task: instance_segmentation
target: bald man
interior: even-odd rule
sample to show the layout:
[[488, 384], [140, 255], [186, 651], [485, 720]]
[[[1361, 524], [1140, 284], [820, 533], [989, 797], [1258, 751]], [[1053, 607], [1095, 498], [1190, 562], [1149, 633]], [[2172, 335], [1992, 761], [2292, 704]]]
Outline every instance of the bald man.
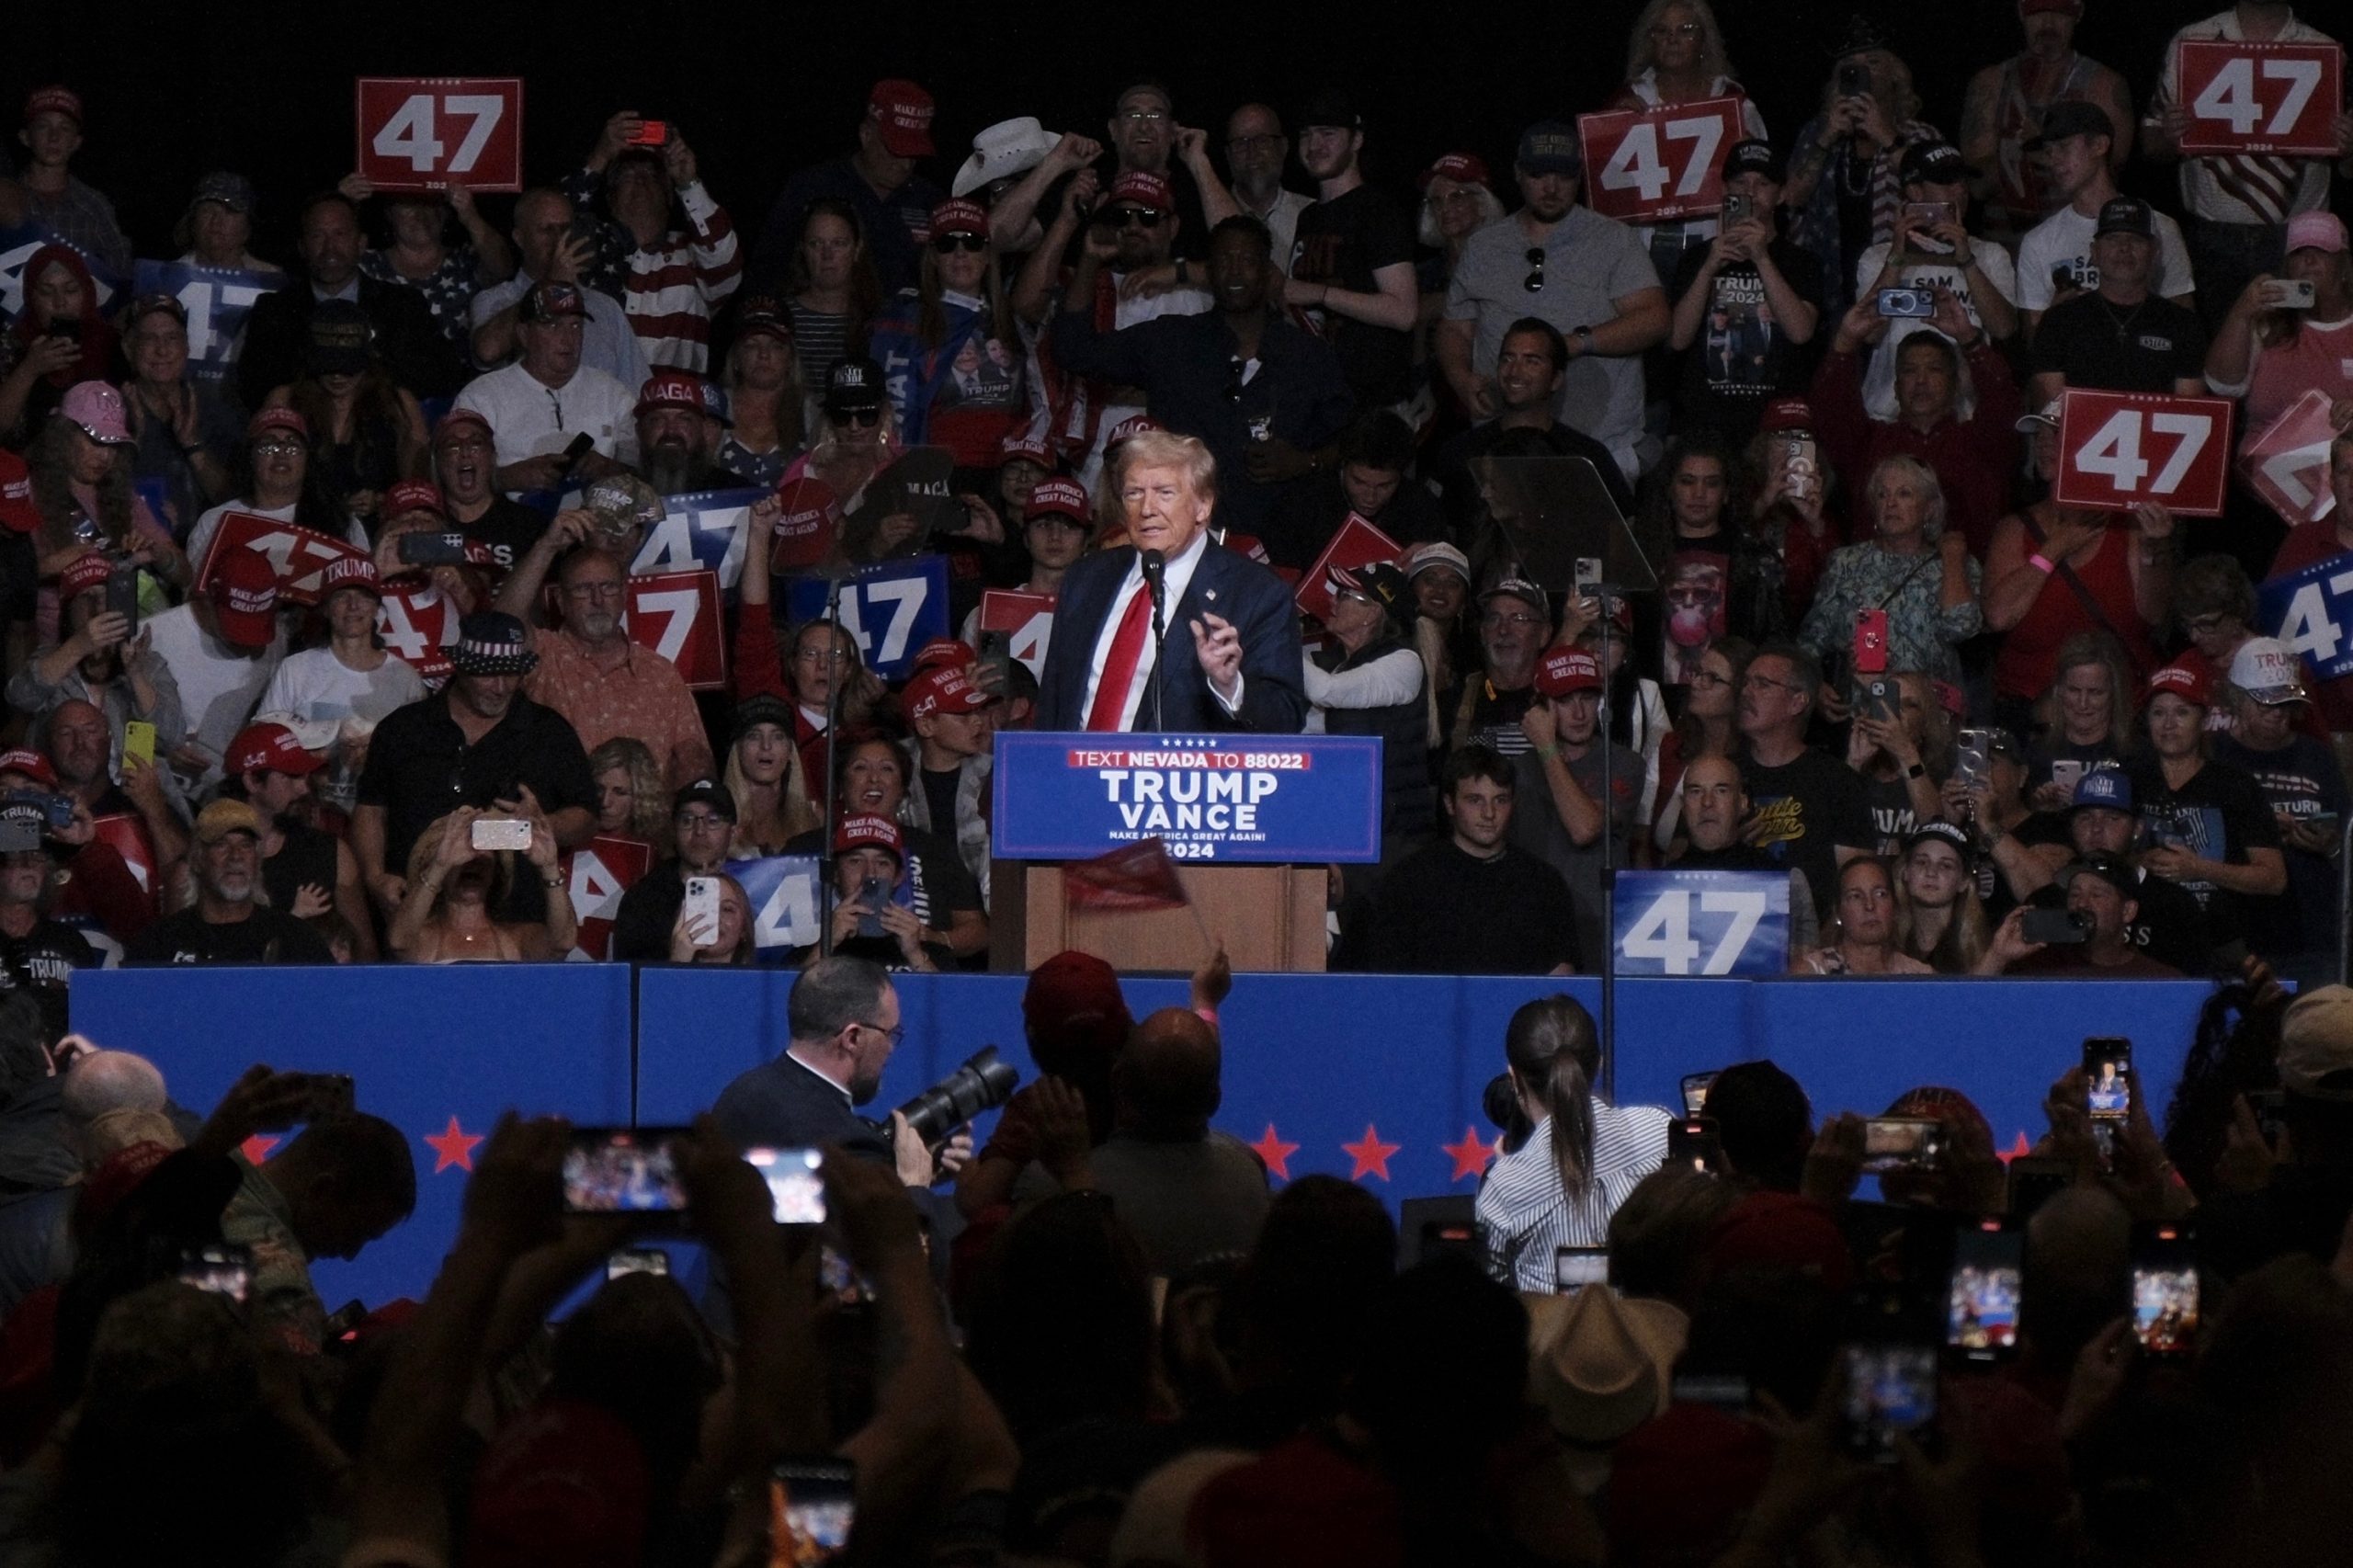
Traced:
[[[1743, 832], [1752, 809], [1738, 765], [1728, 757], [1706, 755], [1688, 763], [1682, 773], [1672, 809], [1677, 814], [1663, 824], [1671, 832], [1678, 826], [1685, 843], [1671, 863], [1678, 869], [1767, 870], [1779, 869], [1765, 851], [1745, 842]], [[1819, 942], [1816, 912], [1803, 869], [1790, 868], [1790, 915], [1792, 952], [1807, 952]]]
[[1095, 1187], [1113, 1197], [1118, 1214], [1142, 1243], [1154, 1275], [1174, 1276], [1208, 1256], [1245, 1251], [1253, 1244], [1268, 1202], [1266, 1170], [1256, 1153], [1238, 1140], [1208, 1125], [1222, 1101], [1222, 1048], [1216, 1030], [1199, 1015], [1173, 1006], [1143, 1018], [1113, 1066], [1114, 1131], [1089, 1158]]

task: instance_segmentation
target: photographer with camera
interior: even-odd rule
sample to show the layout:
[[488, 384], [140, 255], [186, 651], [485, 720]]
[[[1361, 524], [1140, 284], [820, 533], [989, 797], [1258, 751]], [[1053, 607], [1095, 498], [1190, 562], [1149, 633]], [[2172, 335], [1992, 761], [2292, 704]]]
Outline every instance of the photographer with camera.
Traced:
[[877, 1096], [885, 1066], [903, 1036], [899, 998], [884, 970], [866, 959], [838, 954], [813, 961], [795, 981], [786, 1006], [790, 1042], [782, 1056], [737, 1076], [718, 1097], [711, 1115], [738, 1149], [833, 1147], [856, 1157], [894, 1166], [904, 1185], [920, 1189], [953, 1176], [972, 1155], [968, 1132], [946, 1137], [935, 1153], [904, 1111], [892, 1111], [886, 1128], [855, 1113]]

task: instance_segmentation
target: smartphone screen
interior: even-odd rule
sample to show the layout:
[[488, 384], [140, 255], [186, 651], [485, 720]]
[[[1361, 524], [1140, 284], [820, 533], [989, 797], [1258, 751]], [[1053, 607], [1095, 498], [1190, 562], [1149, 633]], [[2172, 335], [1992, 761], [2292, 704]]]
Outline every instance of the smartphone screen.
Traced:
[[134, 756], [151, 764], [154, 762], [156, 732], [153, 723], [144, 721], [131, 720], [126, 722], [124, 727], [124, 752], [127, 756]]
[[846, 1552], [855, 1520], [855, 1472], [849, 1462], [825, 1455], [780, 1460], [772, 1471], [770, 1500], [771, 1562], [805, 1568], [835, 1562]]
[[197, 1247], [185, 1252], [177, 1276], [179, 1281], [209, 1293], [223, 1295], [242, 1305], [247, 1300], [252, 1267], [251, 1251], [244, 1245], [225, 1243]]
[[2024, 1233], [2006, 1227], [2002, 1220], [1991, 1219], [1956, 1233], [1952, 1267], [1949, 1278], [1947, 1345], [1971, 1361], [1993, 1361], [2015, 1348], [2022, 1277]]
[[1932, 1119], [1873, 1118], [1865, 1121], [1863, 1171], [1869, 1175], [1901, 1169], [1923, 1169], [1935, 1167], [1940, 1158], [1943, 1141], [1943, 1124]]
[[2191, 1244], [2186, 1233], [2175, 1225], [2143, 1226], [2134, 1239], [2131, 1288], [2133, 1332], [2144, 1352], [2157, 1357], [2188, 1355], [2194, 1343], [2200, 1318], [2200, 1281]]
[[643, 1248], [621, 1248], [608, 1255], [606, 1277], [609, 1280], [628, 1274], [645, 1273], [666, 1277], [670, 1272], [670, 1261], [667, 1254], [658, 1249]]
[[565, 1206], [568, 1213], [683, 1211], [688, 1200], [676, 1174], [674, 1143], [685, 1135], [684, 1129], [582, 1128], [574, 1130], [562, 1168]]
[[815, 1148], [775, 1148], [755, 1147], [745, 1150], [745, 1158], [761, 1176], [770, 1190], [773, 1221], [781, 1225], [821, 1225], [826, 1219], [825, 1193], [819, 1173], [822, 1153]]
[[1918, 1432], [1934, 1422], [1938, 1402], [1936, 1354], [1928, 1346], [1903, 1344], [1848, 1345], [1842, 1352], [1846, 1380], [1843, 1411], [1846, 1445], [1851, 1454], [1874, 1463], [1892, 1464], [1897, 1460], [1893, 1442], [1897, 1435]]
[[1607, 1284], [1608, 1279], [1608, 1256], [1607, 1247], [1561, 1246], [1555, 1251], [1555, 1283], [1558, 1290], [1567, 1291], [1596, 1284]]
[[1699, 1119], [1704, 1116], [1707, 1095], [1718, 1073], [1711, 1071], [1684, 1076], [1679, 1083], [1686, 1118]]
[[2090, 1037], [2083, 1042], [2083, 1064], [2087, 1082], [2086, 1108], [2092, 1120], [2120, 1123], [2129, 1119], [2131, 1101], [2131, 1040], [2120, 1037]]

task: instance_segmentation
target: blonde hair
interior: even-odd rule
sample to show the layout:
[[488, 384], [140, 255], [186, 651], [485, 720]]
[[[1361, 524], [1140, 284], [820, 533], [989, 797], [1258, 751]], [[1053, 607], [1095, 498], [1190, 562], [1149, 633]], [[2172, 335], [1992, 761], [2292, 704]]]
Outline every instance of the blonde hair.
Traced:
[[1947, 522], [1947, 505], [1942, 486], [1932, 468], [1909, 454], [1897, 454], [1882, 460], [1870, 471], [1863, 490], [1873, 534], [1878, 531], [1878, 515], [1885, 485], [1891, 477], [1909, 478], [1919, 489], [1924, 500], [1922, 536], [1932, 543], [1939, 538]]
[[[406, 879], [411, 885], [418, 882], [438, 854], [443, 836], [453, 829], [457, 815], [453, 812], [434, 820], [421, 832], [406, 862]], [[493, 862], [493, 885], [484, 902], [493, 911], [503, 905], [514, 884], [514, 850], [499, 850], [483, 855]], [[437, 892], [427, 919], [437, 919], [446, 910], [449, 886], [446, 880]]]
[[1946, 974], [1969, 974], [1984, 953], [1991, 936], [1991, 926], [1966, 858], [1962, 860], [1958, 891], [1943, 932], [1933, 945], [1923, 949], [1917, 941], [1917, 920], [1904, 875], [1921, 845], [1906, 848], [1893, 882], [1896, 908], [1894, 929], [1895, 950]]
[[1202, 440], [1165, 431], [1148, 431], [1130, 438], [1121, 447], [1119, 489], [1124, 490], [1126, 473], [1137, 467], [1168, 467], [1182, 471], [1189, 486], [1201, 497], [1213, 500], [1217, 494], [1216, 460]]
[[739, 754], [744, 735], [728, 744], [722, 779], [736, 803], [739, 814], [731, 841], [731, 852], [754, 857], [779, 854], [788, 841], [821, 826], [821, 817], [807, 790], [799, 748], [789, 730], [782, 741], [786, 754], [786, 768], [778, 784], [778, 808], [760, 816], [751, 810], [753, 791], [762, 787], [750, 783], [744, 771]]
[[1649, 38], [1650, 29], [1666, 11], [1679, 6], [1693, 12], [1700, 28], [1700, 46], [1697, 67], [1700, 74], [1711, 82], [1736, 74], [1728, 58], [1721, 27], [1708, 0], [1650, 0], [1631, 25], [1625, 77], [1630, 84], [1655, 64], [1655, 53]]
[[629, 778], [632, 800], [627, 829], [632, 835], [656, 844], [662, 841], [669, 813], [663, 772], [647, 745], [632, 737], [616, 736], [600, 744], [587, 757], [592, 782], [607, 771], [622, 770]]

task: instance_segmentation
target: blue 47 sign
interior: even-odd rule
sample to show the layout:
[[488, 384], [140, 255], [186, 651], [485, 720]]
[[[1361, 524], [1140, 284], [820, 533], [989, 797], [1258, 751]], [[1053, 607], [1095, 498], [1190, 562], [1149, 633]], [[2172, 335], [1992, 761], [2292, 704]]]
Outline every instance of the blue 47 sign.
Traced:
[[706, 568], [714, 572], [726, 602], [734, 603], [745, 553], [749, 508], [769, 492], [756, 487], [683, 494], [667, 498], [665, 517], [650, 530], [631, 567], [634, 574], [654, 574]]
[[187, 312], [189, 371], [193, 378], [217, 384], [225, 382], [233, 373], [244, 324], [255, 301], [284, 285], [284, 278], [253, 271], [209, 267], [181, 262], [141, 259], [135, 263], [134, 286], [137, 295], [167, 294], [176, 299]]
[[2353, 674], [2353, 552], [2325, 560], [2264, 585], [2258, 593], [2258, 629], [2287, 642], [2322, 681]]
[[1616, 881], [1615, 924], [1612, 938], [1615, 972], [1622, 976], [1758, 976], [1785, 974], [1789, 964], [1790, 881], [1787, 872], [1670, 869], [1620, 873]]
[[778, 856], [727, 862], [722, 869], [743, 887], [753, 914], [755, 950], [764, 959], [779, 957], [786, 952], [815, 945], [819, 938], [818, 886], [819, 865], [815, 855]]
[[[932, 638], [949, 636], [949, 604], [945, 559], [935, 554], [866, 566], [841, 585], [839, 622], [857, 642], [868, 666], [885, 679], [897, 679], [908, 673], [915, 653]], [[793, 581], [787, 604], [795, 624], [822, 617], [826, 608], [828, 583], [816, 577]]]

